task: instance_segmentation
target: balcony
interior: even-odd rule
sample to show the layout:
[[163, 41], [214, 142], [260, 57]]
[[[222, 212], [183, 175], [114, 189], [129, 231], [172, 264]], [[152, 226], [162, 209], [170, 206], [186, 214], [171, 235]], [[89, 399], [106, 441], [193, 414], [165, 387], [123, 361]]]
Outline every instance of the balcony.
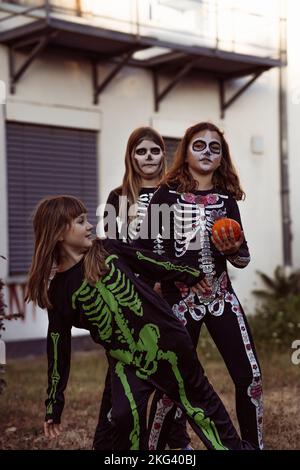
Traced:
[[[99, 95], [123, 65], [147, 68], [153, 72], [155, 91], [155, 106], [157, 110], [161, 99], [186, 75], [192, 71], [217, 79], [220, 84], [221, 107], [224, 112], [229, 103], [225, 103], [224, 84], [229, 80], [247, 76], [251, 76], [248, 87], [262, 72], [281, 65], [283, 54], [279, 47], [280, 39], [285, 30], [285, 19], [280, 16], [279, 1], [273, 0], [270, 15], [270, 0], [265, 2], [253, 1], [250, 6], [256, 11], [247, 11], [239, 7], [241, 3], [236, 0], [113, 0], [106, 1], [81, 0], [15, 0], [1, 2], [0, 7], [0, 42], [9, 46], [12, 68], [14, 51], [29, 51], [23, 68], [17, 71], [11, 70], [11, 93], [15, 92], [15, 87], [22, 74], [31, 61], [47, 47], [83, 56], [93, 64], [94, 78], [94, 103], [96, 103]], [[115, 68], [108, 81], [98, 84], [96, 63], [100, 61], [115, 62]], [[159, 74], [166, 74], [172, 77], [170, 85], [159, 93], [158, 80]]]

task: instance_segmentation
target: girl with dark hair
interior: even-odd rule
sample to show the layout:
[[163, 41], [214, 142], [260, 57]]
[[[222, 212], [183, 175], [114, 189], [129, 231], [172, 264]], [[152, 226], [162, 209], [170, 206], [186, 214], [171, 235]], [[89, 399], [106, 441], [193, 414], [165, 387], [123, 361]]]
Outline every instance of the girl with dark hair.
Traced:
[[[70, 366], [71, 327], [75, 326], [89, 330], [94, 341], [104, 346], [109, 356], [112, 387], [112, 414], [115, 425], [113, 429], [113, 449], [123, 450], [147, 448], [146, 415], [148, 398], [154, 388], [161, 390], [183, 409], [195, 431], [209, 449], [252, 449], [251, 445], [239, 438], [221, 401], [212, 388], [204, 374], [187, 331], [175, 317], [167, 304], [148, 286], [133, 273], [148, 270], [152, 277], [164, 280], [177, 280], [191, 286], [198, 282], [196, 289], [204, 290], [205, 282], [201, 271], [171, 261], [146, 251], [142, 252], [119, 242], [110, 240], [91, 240], [91, 226], [88, 222], [84, 205], [72, 196], [58, 196], [44, 199], [38, 206], [34, 218], [35, 247], [28, 282], [26, 300], [35, 302], [42, 308], [48, 308], [49, 325], [47, 340], [48, 370], [48, 384], [44, 430], [47, 437], [56, 437], [61, 432], [60, 422], [64, 404], [64, 391], [67, 385]], [[49, 284], [52, 267], [56, 264], [56, 273]]]
[[[160, 134], [150, 127], [141, 127], [134, 130], [129, 137], [127, 144], [125, 155], [125, 173], [123, 178], [122, 185], [111, 191], [106, 204], [106, 227], [107, 235], [111, 238], [115, 237], [124, 241], [129, 242], [138, 237], [139, 229], [142, 220], [146, 212], [147, 207], [155, 191], [159, 181], [164, 177], [166, 163], [164, 142]], [[115, 227], [114, 222], [115, 218], [117, 221], [117, 229], [116, 233], [111, 233], [111, 229]]]
[[[205, 293], [196, 293], [183, 285], [178, 286], [171, 282], [163, 282], [161, 286], [163, 295], [171, 306], [174, 313], [186, 327], [196, 348], [198, 342], [201, 326], [205, 324], [224, 360], [236, 388], [236, 409], [242, 437], [258, 448], [262, 448], [262, 397], [261, 374], [251, 334], [245, 315], [229, 280], [227, 269], [227, 261], [237, 268], [244, 268], [251, 260], [243, 232], [237, 241], [231, 228], [227, 237], [225, 231], [212, 233], [212, 228], [215, 221], [225, 217], [234, 219], [242, 226], [237, 201], [245, 197], [237, 173], [232, 162], [228, 145], [221, 130], [211, 123], [203, 122], [190, 127], [179, 144], [173, 165], [165, 177], [162, 184], [151, 200], [145, 220], [145, 233], [150, 226], [152, 231], [144, 235], [135, 243], [134, 247], [147, 247], [156, 252], [154, 241], [156, 234], [152, 227], [158, 227], [158, 233], [162, 236], [160, 252], [173, 259], [179, 259], [183, 262], [203, 271], [209, 287]], [[151, 414], [153, 422], [150, 434], [150, 448], [155, 448], [158, 437], [156, 429], [160, 429], [160, 433], [168, 432], [168, 426], [163, 426], [170, 407], [163, 407], [164, 398], [157, 394], [153, 403]], [[170, 219], [159, 213], [161, 204], [169, 207]], [[153, 213], [162, 223], [154, 220]]]

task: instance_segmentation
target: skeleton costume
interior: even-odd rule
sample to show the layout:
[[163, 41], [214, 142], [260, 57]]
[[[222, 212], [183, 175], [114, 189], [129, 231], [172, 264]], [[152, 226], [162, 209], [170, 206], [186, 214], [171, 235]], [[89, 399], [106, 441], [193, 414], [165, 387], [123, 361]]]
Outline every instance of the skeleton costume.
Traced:
[[48, 311], [49, 323], [47, 342], [48, 366], [48, 397], [46, 401], [46, 420], [50, 419], [59, 424], [64, 405], [64, 393], [67, 383], [70, 365], [71, 326], [88, 329], [94, 341], [104, 346], [110, 359], [112, 390], [112, 418], [115, 423], [113, 448], [123, 450], [143, 448], [146, 422], [146, 411], [148, 398], [154, 387], [166, 394], [183, 409], [195, 431], [209, 449], [253, 449], [250, 444], [240, 439], [222, 403], [205, 376], [188, 333], [171, 311], [167, 303], [133, 273], [148, 270], [152, 277], [167, 281], [181, 281], [190, 286], [204, 277], [199, 270], [178, 264], [172, 264], [168, 259], [155, 256], [150, 252], [136, 250], [119, 242], [106, 239], [102, 244], [108, 255], [105, 261], [109, 271], [93, 286], [84, 281], [82, 260], [66, 271], [57, 273], [50, 283], [49, 296], [53, 307]]
[[[243, 310], [232, 287], [227, 271], [227, 261], [237, 268], [244, 268], [251, 261], [246, 241], [245, 240], [236, 254], [227, 257], [216, 249], [211, 240], [211, 231], [215, 220], [225, 217], [235, 219], [241, 226], [241, 221], [237, 202], [230, 194], [218, 190], [196, 191], [192, 193], [178, 193], [175, 187], [162, 185], [152, 198], [141, 232], [145, 231], [142, 237], [133, 244], [135, 248], [147, 247], [156, 252], [155, 242], [156, 232], [153, 233], [153, 227], [158, 225], [158, 233], [163, 235], [161, 248], [169, 258], [178, 260], [203, 271], [211, 286], [211, 290], [204, 295], [194, 294], [191, 289], [187, 291], [169, 281], [163, 281], [161, 285], [163, 296], [171, 306], [174, 314], [186, 327], [196, 349], [202, 324], [205, 324], [222, 356], [236, 388], [236, 409], [242, 437], [258, 448], [262, 448], [262, 415], [263, 411], [262, 400], [261, 374], [250, 330]], [[168, 433], [168, 426], [163, 424], [171, 405], [162, 406], [166, 398], [156, 393], [151, 414], [153, 422], [151, 430], [149, 448], [155, 449], [161, 433]], [[170, 209], [170, 227], [166, 228], [167, 222], [165, 217], [162, 226], [153, 220], [154, 207], [161, 204], [168, 205]]]
[[[108, 219], [105, 229], [106, 234], [109, 238], [113, 238], [113, 234], [117, 240], [118, 239], [130, 244], [134, 240], [139, 237], [140, 226], [146, 214], [148, 206], [153, 195], [156, 190], [156, 187], [141, 187], [137, 203], [136, 216], [134, 220], [125, 224], [120, 219], [119, 214], [121, 191], [117, 189], [113, 190], [109, 195], [106, 204], [105, 215]], [[110, 228], [113, 224], [114, 216], [116, 221], [115, 232], [110, 234]], [[108, 205], [110, 205], [113, 210], [109, 211]]]
[[[147, 208], [156, 189], [155, 187], [152, 188], [141, 188], [137, 203], [137, 217], [130, 225], [122, 223], [119, 216], [121, 192], [120, 187], [111, 191], [108, 197], [104, 214], [104, 220], [107, 221], [105, 228], [105, 232], [106, 236], [117, 239], [126, 243], [129, 243], [138, 236], [141, 223], [146, 214]], [[101, 402], [98, 420], [93, 441], [93, 449], [105, 451], [112, 449], [113, 434], [112, 425], [112, 411], [111, 388], [110, 371], [108, 370]]]
[[[137, 200], [136, 218], [130, 223], [126, 225], [122, 224], [118, 216], [119, 212], [121, 191], [117, 189], [111, 191], [106, 202], [105, 217], [109, 218], [105, 228], [105, 233], [109, 236], [109, 228], [113, 226], [114, 231], [111, 235], [126, 243], [130, 243], [139, 237], [140, 227], [145, 217], [148, 206], [157, 187], [142, 187]], [[102, 397], [98, 420], [93, 441], [93, 449], [106, 451], [112, 449], [112, 440], [113, 436], [112, 423], [112, 413], [111, 390], [110, 372], [108, 371], [106, 377], [104, 391]], [[169, 413], [169, 418], [171, 422], [169, 435], [163, 434], [157, 443], [157, 449], [164, 450], [167, 444], [169, 448], [173, 448], [177, 447], [184, 448], [190, 443], [190, 438], [186, 430], [186, 418], [179, 408], [176, 419]], [[161, 242], [158, 238], [155, 242], [156, 251], [160, 254], [159, 247]], [[114, 209], [111, 214], [112, 220], [110, 223], [108, 204]], [[147, 278], [147, 283], [153, 287], [155, 283]], [[145, 272], [142, 279], [146, 280]], [[113, 221], [116, 220], [115, 227]]]

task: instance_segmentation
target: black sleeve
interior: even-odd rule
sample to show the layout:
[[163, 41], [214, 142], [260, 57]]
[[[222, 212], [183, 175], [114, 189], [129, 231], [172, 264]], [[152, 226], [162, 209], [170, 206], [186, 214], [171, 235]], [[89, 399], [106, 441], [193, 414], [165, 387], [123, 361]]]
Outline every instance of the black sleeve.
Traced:
[[52, 419], [54, 423], [60, 423], [60, 420], [64, 405], [64, 391], [67, 385], [70, 370], [71, 348], [71, 324], [65, 312], [55, 306], [55, 302], [54, 307], [48, 311], [49, 325], [48, 329], [47, 342], [48, 372], [48, 379], [47, 398], [45, 402], [46, 408], [46, 413], [45, 420]]
[[[244, 239], [243, 243], [237, 252], [233, 254], [226, 257], [231, 264], [235, 267], [240, 268], [244, 268], [249, 264], [250, 260], [250, 255], [246, 239]], [[227, 213], [227, 216], [237, 221], [240, 225], [243, 231], [243, 228], [241, 220], [240, 213], [237, 202], [234, 198], [230, 197], [229, 201], [229, 205]]]
[[131, 268], [133, 272], [141, 274], [147, 278], [156, 281], [179, 281], [192, 286], [205, 277], [203, 272], [190, 266], [183, 265], [176, 261], [171, 260], [162, 255], [158, 255], [149, 250], [135, 248], [135, 243], [129, 246], [121, 243], [112, 241], [111, 249]]

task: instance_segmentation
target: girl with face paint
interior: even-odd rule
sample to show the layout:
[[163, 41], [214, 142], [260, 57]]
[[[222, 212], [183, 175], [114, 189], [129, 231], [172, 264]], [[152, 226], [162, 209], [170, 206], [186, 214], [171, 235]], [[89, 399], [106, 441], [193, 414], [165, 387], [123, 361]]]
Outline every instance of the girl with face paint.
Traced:
[[[189, 265], [203, 269], [208, 287], [202, 292], [196, 292], [183, 285], [179, 286], [168, 282], [161, 285], [162, 294], [172, 307], [173, 312], [187, 328], [196, 348], [203, 323], [205, 324], [223, 358], [236, 389], [236, 410], [242, 437], [250, 442], [257, 448], [262, 448], [262, 416], [263, 412], [261, 375], [260, 368], [248, 323], [241, 305], [232, 287], [227, 270], [227, 261], [237, 268], [245, 268], [250, 260], [249, 250], [242, 231], [239, 241], [235, 239], [232, 229], [229, 236], [222, 232], [223, 241], [218, 235], [212, 237], [212, 227], [215, 221], [224, 217], [235, 219], [242, 226], [237, 201], [245, 197], [231, 159], [228, 145], [221, 131], [215, 125], [204, 122], [191, 127], [186, 132], [178, 147], [174, 163], [150, 203], [145, 221], [148, 226], [156, 226], [153, 218], [154, 208], [162, 204], [170, 206], [171, 220], [162, 220], [162, 226], [170, 223], [170, 232], [162, 235], [161, 248], [168, 257], [181, 260]], [[155, 430], [157, 421], [164, 428], [162, 432], [167, 433], [170, 420], [167, 407], [163, 407], [161, 394], [156, 393], [151, 412], [150, 449], [152, 437], [154, 447], [156, 436]], [[133, 246], [151, 248], [155, 253], [154, 236], [153, 230], [148, 239], [138, 239]], [[159, 231], [163, 233], [163, 227], [159, 227]]]
[[[125, 172], [122, 185], [112, 191], [107, 199], [105, 213], [105, 230], [108, 237], [119, 239], [126, 243], [130, 243], [139, 237], [140, 227], [146, 213], [147, 208], [159, 182], [165, 174], [165, 147], [164, 142], [160, 134], [150, 127], [141, 127], [134, 130], [129, 137], [125, 154]], [[98, 422], [94, 437], [93, 448], [97, 450], [108, 450], [112, 449], [111, 397], [110, 377], [109, 372], [106, 378]], [[159, 441], [158, 448], [162, 451], [167, 443], [170, 448], [185, 448], [189, 445], [190, 439], [186, 429], [186, 417], [179, 411], [179, 418], [174, 421], [167, 440]], [[152, 283], [156, 291], [160, 292], [160, 285]], [[159, 253], [160, 238], [155, 241]]]
[[107, 236], [111, 238], [116, 238], [128, 243], [139, 236], [139, 230], [141, 222], [145, 216], [146, 210], [159, 182], [165, 173], [165, 147], [162, 137], [153, 129], [149, 127], [141, 127], [134, 130], [129, 137], [125, 154], [125, 173], [123, 179], [122, 185], [111, 191], [108, 197], [104, 216], [105, 230]]
[[[68, 381], [71, 359], [71, 330], [73, 326], [88, 330], [93, 340], [105, 348], [110, 363], [112, 390], [112, 411], [115, 422], [113, 450], [132, 450], [147, 449], [146, 417], [148, 400], [154, 389], [159, 389], [170, 396], [186, 413], [196, 433], [209, 449], [220, 450], [251, 450], [252, 446], [240, 439], [222, 403], [205, 376], [188, 333], [172, 313], [168, 304], [134, 273], [148, 271], [153, 279], [173, 279], [195, 286], [203, 277], [203, 272], [146, 251], [141, 252], [115, 240], [91, 240], [91, 229], [84, 204], [72, 196], [63, 195], [46, 198], [40, 202], [35, 212], [33, 220], [35, 243], [26, 292], [26, 300], [31, 301], [48, 310], [47, 356], [48, 360], [48, 383], [44, 427], [45, 437], [56, 438], [61, 432], [60, 424], [65, 402], [64, 394]], [[54, 266], [56, 273], [52, 276]]]

